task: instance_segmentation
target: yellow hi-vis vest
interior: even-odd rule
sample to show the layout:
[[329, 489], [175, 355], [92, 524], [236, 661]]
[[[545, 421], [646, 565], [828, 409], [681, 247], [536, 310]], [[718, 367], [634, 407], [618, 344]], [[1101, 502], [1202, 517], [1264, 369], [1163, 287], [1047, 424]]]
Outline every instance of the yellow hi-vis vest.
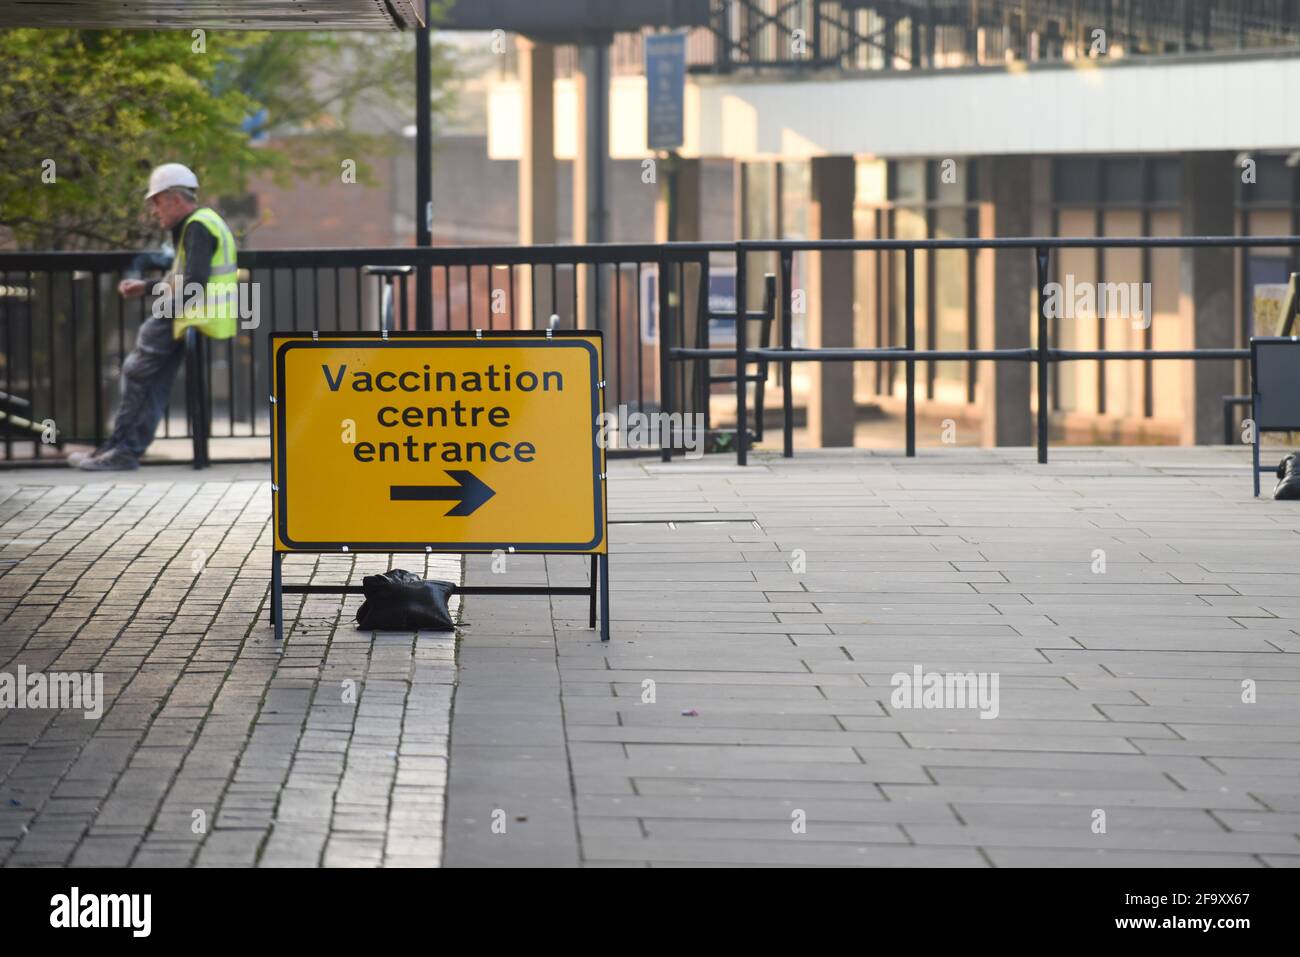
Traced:
[[210, 274], [201, 303], [186, 300], [183, 287], [180, 298], [184, 308], [178, 308], [173, 324], [175, 337], [180, 339], [191, 325], [213, 339], [227, 339], [235, 336], [238, 313], [238, 271], [234, 238], [228, 226], [217, 213], [208, 208], [199, 208], [188, 218], [178, 242], [172, 268], [173, 274], [185, 277], [185, 232], [196, 223], [207, 229], [216, 240], [216, 247], [211, 258]]

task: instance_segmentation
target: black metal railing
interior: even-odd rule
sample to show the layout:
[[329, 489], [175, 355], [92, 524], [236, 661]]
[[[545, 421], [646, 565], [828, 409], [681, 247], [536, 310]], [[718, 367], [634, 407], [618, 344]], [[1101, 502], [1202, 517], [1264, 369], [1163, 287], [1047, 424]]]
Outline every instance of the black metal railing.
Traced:
[[[981, 361], [1029, 363], [1037, 370], [1037, 442], [1040, 461], [1047, 461], [1052, 366], [1063, 362], [1126, 360], [1245, 361], [1246, 348], [1155, 349], [1149, 335], [1144, 349], [1068, 349], [1053, 346], [1045, 304], [1054, 251], [1068, 248], [1109, 249], [1300, 247], [1300, 236], [1276, 237], [1157, 237], [774, 241], [700, 243], [246, 251], [239, 260], [250, 309], [234, 339], [207, 342], [177, 385], [160, 437], [195, 439], [191, 462], [207, 462], [207, 434], [222, 453], [214, 459], [266, 458], [266, 445], [238, 442], [269, 436], [267, 332], [378, 330], [390, 309], [389, 327], [401, 329], [505, 329], [545, 327], [600, 329], [605, 335], [606, 409], [698, 415], [712, 449], [733, 447], [742, 465], [753, 442], [763, 441], [764, 391], [774, 377], [781, 390], [782, 450], [792, 456], [795, 415], [791, 368], [801, 362], [866, 362], [902, 365], [904, 452], [916, 455], [917, 363], [953, 360], [973, 365]], [[126, 253], [0, 253], [0, 463], [49, 460], [48, 423], [57, 423], [56, 442], [102, 443], [114, 408], [120, 367], [148, 306], [118, 299], [113, 286], [135, 257]], [[917, 256], [943, 250], [1000, 250], [1032, 256], [1038, 313], [1024, 316], [1037, 340], [1018, 348], [918, 349]], [[902, 257], [901, 323], [895, 341], [870, 348], [795, 348], [795, 255], [832, 252], [893, 254]], [[713, 406], [721, 391], [735, 394], [735, 421], [722, 429], [713, 422]], [[434, 292], [426, 315], [416, 314], [414, 289], [422, 273]], [[682, 443], [666, 429], [652, 450], [667, 460]], [[712, 281], [734, 272], [734, 294], [715, 293]], [[757, 282], [755, 260], [775, 264], [775, 273]], [[750, 388], [760, 414], [751, 420]], [[760, 309], [749, 308], [749, 296], [761, 296]], [[1238, 329], [1234, 316], [1224, 315], [1223, 324]]]
[[[738, 323], [735, 350], [679, 347], [671, 350], [671, 357], [683, 362], [733, 361], [736, 398], [736, 452], [738, 465], [746, 465], [752, 436], [749, 426], [748, 387], [751, 362], [777, 363], [782, 373], [783, 456], [792, 457], [794, 424], [791, 367], [794, 362], [849, 362], [902, 363], [904, 367], [905, 411], [905, 455], [916, 455], [916, 362], [954, 360], [1032, 363], [1037, 371], [1036, 439], [1039, 463], [1048, 461], [1051, 366], [1062, 362], [1124, 360], [1185, 360], [1198, 361], [1249, 360], [1249, 348], [1136, 349], [1053, 349], [1050, 339], [1047, 303], [1052, 251], [1067, 248], [1108, 249], [1300, 247], [1300, 236], [1254, 237], [1138, 237], [775, 241], [743, 241], [736, 244], [737, 312], [743, 314], [749, 256], [774, 253], [780, 262], [780, 347], [748, 346], [746, 324]], [[916, 260], [917, 251], [948, 250], [1021, 250], [1033, 255], [1036, 296], [1036, 343], [1024, 348], [955, 349], [917, 349]], [[794, 287], [792, 280], [795, 253], [864, 252], [896, 252], [904, 256], [903, 347], [795, 349], [793, 342]], [[1235, 328], [1231, 316], [1223, 316], [1223, 322]], [[1293, 312], [1296, 299], [1287, 300]]]
[[[267, 332], [379, 330], [388, 309], [392, 327], [402, 329], [592, 328], [605, 332], [607, 406], [641, 412], [690, 407], [700, 391], [689, 375], [668, 376], [666, 343], [680, 330], [694, 330], [708, 309], [709, 260], [730, 250], [730, 245], [684, 243], [667, 245], [640, 244], [241, 251], [240, 327], [234, 339], [206, 342], [201, 368], [209, 433], [214, 442], [269, 437]], [[151, 306], [146, 300], [122, 300], [116, 293], [117, 281], [137, 262], [134, 253], [0, 252], [0, 463], [51, 459], [53, 446], [71, 443], [102, 444], [110, 428], [122, 365]], [[200, 371], [191, 360], [178, 378], [158, 438], [194, 438], [192, 383]], [[266, 457], [265, 446], [226, 442], [225, 460]], [[434, 294], [427, 314], [417, 316], [415, 290], [422, 272]], [[663, 384], [671, 380], [679, 392], [664, 399]]]

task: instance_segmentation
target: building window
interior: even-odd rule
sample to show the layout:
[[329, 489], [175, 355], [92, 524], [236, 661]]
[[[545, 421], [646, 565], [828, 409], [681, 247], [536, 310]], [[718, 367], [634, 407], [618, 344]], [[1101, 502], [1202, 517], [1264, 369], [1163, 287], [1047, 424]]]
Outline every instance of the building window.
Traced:
[[[971, 185], [977, 170], [975, 161], [946, 159], [885, 161], [865, 159], [858, 162], [855, 222], [859, 237], [889, 239], [961, 238], [973, 234], [975, 209]], [[921, 348], [963, 349], [971, 346], [973, 333], [972, 259], [966, 250], [917, 250], [914, 254], [916, 345]], [[856, 325], [865, 344], [876, 346], [906, 345], [906, 257], [902, 251], [875, 251], [860, 253], [855, 260], [858, 320]], [[920, 398], [958, 404], [973, 401], [974, 364], [955, 361], [917, 364], [917, 388]], [[895, 363], [865, 365], [854, 373], [858, 391], [866, 399], [881, 395], [905, 395], [905, 365]]]

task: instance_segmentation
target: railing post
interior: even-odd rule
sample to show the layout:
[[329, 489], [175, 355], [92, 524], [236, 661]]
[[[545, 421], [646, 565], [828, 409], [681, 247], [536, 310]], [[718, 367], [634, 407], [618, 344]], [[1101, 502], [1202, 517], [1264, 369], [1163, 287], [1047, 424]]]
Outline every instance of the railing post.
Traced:
[[660, 412], [660, 437], [661, 461], [670, 462], [672, 455], [671, 426], [668, 417], [672, 395], [671, 320], [669, 313], [669, 261], [662, 257], [658, 263], [658, 314], [660, 365]]
[[1048, 460], [1049, 377], [1048, 328], [1045, 285], [1047, 281], [1049, 262], [1049, 248], [1037, 247], [1036, 254], [1037, 282], [1036, 287], [1038, 328], [1037, 333], [1037, 385], [1038, 399], [1037, 422], [1038, 462], [1045, 465]]
[[812, 58], [815, 63], [821, 62], [823, 48], [822, 35], [822, 29], [821, 0], [813, 0], [811, 7], [812, 20], [811, 24], [812, 30]]
[[[706, 443], [712, 427], [710, 403], [712, 369], [711, 360], [692, 360], [693, 377], [696, 395], [692, 414], [702, 416], [701, 440]], [[697, 330], [696, 341], [705, 349], [710, 348], [709, 261], [706, 252], [699, 264], [696, 313]], [[683, 417], [683, 430], [687, 423]]]
[[746, 289], [746, 255], [738, 243], [737, 256], [735, 325], [736, 339], [736, 372], [737, 429], [736, 440], [737, 466], [747, 466], [748, 409], [747, 402], [746, 366], [747, 350]]
[[[100, 286], [101, 274], [93, 271], [90, 274], [91, 285], [92, 331], [92, 364], [94, 395], [93, 407], [94, 421], [94, 443], [96, 448], [102, 447], [104, 441], [103, 380], [103, 351], [101, 321], [102, 317], [102, 304]], [[11, 365], [13, 357], [8, 357]]]
[[[792, 349], [792, 264], [793, 252], [784, 249], [781, 253], [781, 281], [783, 293], [781, 328], [782, 350]], [[792, 362], [787, 359], [782, 361], [783, 415], [783, 457], [790, 459], [793, 455], [793, 397], [791, 379]]]
[[210, 397], [211, 384], [210, 377], [210, 346], [206, 337], [201, 333], [195, 333], [199, 348], [197, 362], [200, 372], [198, 383], [200, 400], [199, 405], [200, 445], [202, 468], [210, 467], [210, 428], [212, 415]]
[[[6, 412], [11, 411], [13, 402], [13, 345], [14, 337], [10, 322], [11, 311], [9, 303], [11, 297], [6, 289], [0, 288], [0, 306], [3, 310], [0, 320], [0, 327], [3, 331], [4, 340]], [[6, 426], [3, 437], [4, 449], [4, 461], [12, 460], [12, 429]], [[0, 287], [8, 286], [8, 277], [7, 272], [0, 272]], [[39, 458], [39, 440], [34, 445], [34, 458]], [[34, 389], [29, 388], [31, 400], [35, 399]], [[35, 376], [31, 373], [28, 380], [34, 382]], [[30, 311], [30, 299], [27, 307]], [[32, 409], [36, 408], [33, 400]]]
[[[908, 352], [916, 350], [915, 293], [915, 248], [910, 246], [905, 249], [905, 345]], [[907, 358], [905, 365], [906, 389], [906, 457], [915, 457], [916, 451], [915, 358]], [[853, 416], [853, 410], [849, 410], [849, 414]]]
[[[776, 307], [776, 275], [767, 272], [764, 276], [764, 293], [760, 336], [758, 340], [759, 348], [769, 348], [770, 330]], [[769, 371], [769, 362], [766, 358], [758, 360], [755, 382], [755, 441], [762, 442], [764, 436], [765, 414], [766, 382]]]
[[205, 469], [209, 464], [207, 386], [205, 373], [206, 369], [205, 337], [191, 326], [186, 332], [187, 370], [187, 403], [191, 432], [193, 469]]
[[[416, 246], [426, 248], [432, 246], [432, 115], [430, 25], [430, 3], [421, 4], [424, 26], [416, 30], [416, 217]], [[403, 296], [403, 319], [401, 328], [412, 328], [431, 331], [433, 327], [432, 284], [431, 267], [422, 263], [416, 270], [416, 321], [413, 327], [407, 325], [406, 300]]]

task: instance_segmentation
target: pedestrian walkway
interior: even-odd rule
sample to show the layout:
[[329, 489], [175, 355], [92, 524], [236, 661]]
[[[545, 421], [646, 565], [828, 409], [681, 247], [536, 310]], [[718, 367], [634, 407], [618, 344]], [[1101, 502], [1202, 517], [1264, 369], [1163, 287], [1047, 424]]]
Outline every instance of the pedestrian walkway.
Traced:
[[[0, 473], [0, 671], [102, 671], [106, 702], [100, 719], [48, 708], [0, 711], [0, 860], [3, 864], [644, 866], [694, 864], [1296, 866], [1300, 851], [1300, 507], [1251, 497], [1246, 451], [1237, 449], [1055, 449], [1046, 467], [1030, 451], [943, 448], [909, 461], [896, 452], [802, 451], [791, 461], [760, 453], [745, 471], [720, 456], [694, 462], [613, 461], [610, 472], [613, 640], [604, 647], [588, 629], [585, 597], [467, 598], [458, 655], [450, 635], [359, 634], [350, 622], [359, 598], [288, 596], [289, 640], [277, 649], [266, 621], [270, 497], [263, 466], [220, 467], [204, 474], [166, 465], [117, 476], [46, 470]], [[581, 557], [472, 556], [463, 563], [467, 584], [585, 584], [589, 563]], [[892, 680], [919, 673], [968, 674], [997, 696], [976, 707], [899, 707]], [[408, 556], [292, 556], [287, 579], [326, 581], [411, 562]], [[457, 578], [460, 559], [434, 555], [428, 575]]]
[[[64, 468], [0, 475], [0, 672], [102, 672], [105, 702], [99, 720], [87, 720], [82, 711], [45, 709], [0, 711], [0, 863], [16, 865], [431, 865], [440, 860], [449, 707], [454, 677], [454, 636], [357, 632], [351, 622], [360, 598], [286, 596], [292, 630], [282, 652], [267, 623], [270, 494], [263, 467], [245, 466], [200, 473], [174, 466], [92, 476]], [[389, 556], [296, 556], [286, 561], [286, 581], [335, 582], [390, 567]], [[459, 580], [460, 558], [434, 555], [428, 575]]]
[[[1057, 449], [1049, 466], [1036, 465], [1032, 451], [944, 449], [908, 461], [896, 453], [802, 452], [793, 461], [762, 455], [743, 472], [721, 458], [667, 465], [615, 463], [611, 485], [613, 640], [604, 648], [587, 632], [583, 600], [536, 598], [472, 603], [468, 609], [453, 727], [446, 858], [448, 864], [680, 865], [685, 864], [1295, 866], [1300, 859], [1300, 508], [1251, 497], [1247, 453], [1234, 449]], [[998, 675], [997, 718], [969, 709], [903, 709], [891, 703], [892, 676], [917, 670]], [[510, 579], [572, 584], [584, 575], [580, 559], [512, 558]], [[495, 579], [485, 561], [469, 559], [469, 579]], [[1254, 682], [1255, 703], [1242, 702], [1246, 681]]]

